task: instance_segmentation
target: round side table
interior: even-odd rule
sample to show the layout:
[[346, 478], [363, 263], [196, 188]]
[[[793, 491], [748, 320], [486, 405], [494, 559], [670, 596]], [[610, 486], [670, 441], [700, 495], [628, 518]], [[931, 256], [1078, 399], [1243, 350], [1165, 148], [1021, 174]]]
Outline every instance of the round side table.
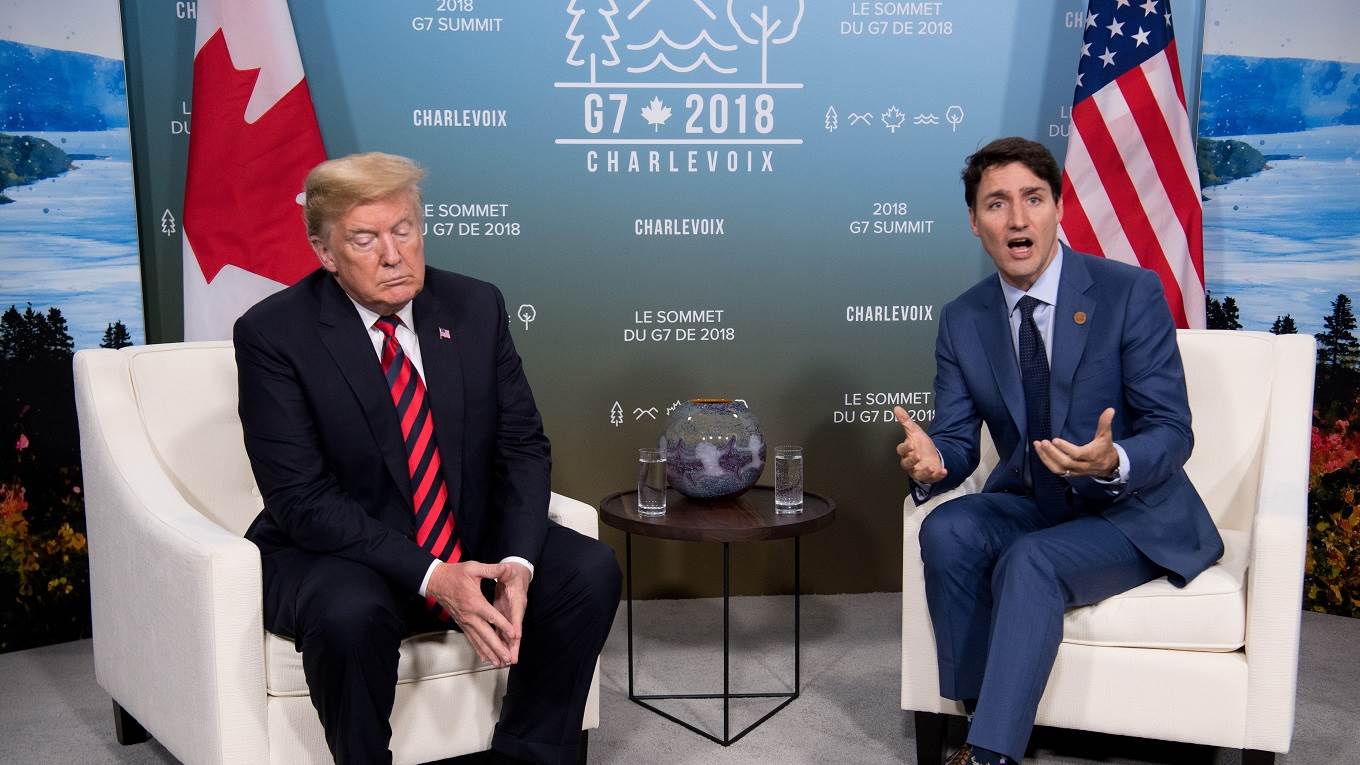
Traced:
[[[835, 502], [821, 495], [805, 491], [803, 512], [794, 514], [775, 514], [773, 487], [757, 485], [738, 497], [720, 500], [694, 500], [669, 489], [667, 493], [667, 513], [656, 517], [638, 514], [636, 492], [630, 489], [610, 494], [599, 503], [602, 521], [625, 532], [628, 663], [628, 698], [657, 714], [723, 746], [731, 745], [796, 699], [800, 688], [800, 536], [828, 526], [834, 519]], [[720, 543], [722, 547], [723, 614], [723, 688], [721, 694], [636, 694], [634, 687], [632, 538], [634, 534], [660, 539]], [[730, 546], [733, 542], [764, 541], [793, 538], [794, 610], [794, 679], [792, 692], [756, 693], [731, 693], [729, 684]], [[652, 705], [650, 701], [671, 699], [721, 699], [723, 703], [723, 730], [721, 739]], [[730, 735], [730, 701], [735, 698], [775, 698], [784, 700], [770, 711], [735, 735]]]

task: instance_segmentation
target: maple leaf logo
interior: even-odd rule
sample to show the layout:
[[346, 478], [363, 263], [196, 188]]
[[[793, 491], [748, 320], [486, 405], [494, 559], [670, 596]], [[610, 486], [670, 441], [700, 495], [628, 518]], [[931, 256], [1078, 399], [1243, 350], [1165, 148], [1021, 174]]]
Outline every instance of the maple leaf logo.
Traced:
[[884, 125], [890, 132], [895, 134], [895, 131], [901, 127], [905, 119], [905, 114], [898, 109], [894, 104], [888, 111], [882, 113], [881, 118]]
[[206, 282], [211, 284], [223, 267], [230, 265], [286, 285], [293, 284], [317, 268], [317, 262], [305, 237], [305, 229], [295, 200], [310, 169], [326, 158], [306, 79], [301, 80], [252, 124], [245, 121], [247, 106], [261, 69], [237, 70], [231, 59], [223, 30], [218, 30], [204, 44], [194, 60], [194, 101], [199, 112], [198, 130], [191, 139], [181, 224]]
[[672, 111], [670, 107], [665, 106], [658, 97], [654, 97], [649, 104], [641, 109], [641, 113], [648, 123], [654, 126], [654, 132], [659, 131], [659, 127], [664, 124], [672, 116]]

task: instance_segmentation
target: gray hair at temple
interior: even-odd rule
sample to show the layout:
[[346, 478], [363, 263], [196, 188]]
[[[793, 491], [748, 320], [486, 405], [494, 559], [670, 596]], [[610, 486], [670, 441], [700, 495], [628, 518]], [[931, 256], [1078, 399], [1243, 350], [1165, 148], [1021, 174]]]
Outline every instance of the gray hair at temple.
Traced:
[[410, 193], [419, 212], [421, 208], [421, 190], [419, 184], [426, 172], [410, 158], [379, 152], [369, 152], [350, 155], [322, 162], [310, 171], [304, 183], [305, 199], [303, 213], [309, 237], [325, 236], [325, 229], [356, 205], [377, 201], [404, 193]]

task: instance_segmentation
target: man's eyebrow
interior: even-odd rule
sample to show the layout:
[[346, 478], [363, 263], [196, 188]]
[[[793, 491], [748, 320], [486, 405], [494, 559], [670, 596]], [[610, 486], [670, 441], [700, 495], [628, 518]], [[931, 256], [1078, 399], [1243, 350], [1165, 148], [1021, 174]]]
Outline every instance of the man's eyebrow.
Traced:
[[1042, 193], [1046, 191], [1045, 186], [1029, 186], [1031, 187], [1026, 187], [1021, 190], [1022, 195], [1029, 195], [1037, 193]]

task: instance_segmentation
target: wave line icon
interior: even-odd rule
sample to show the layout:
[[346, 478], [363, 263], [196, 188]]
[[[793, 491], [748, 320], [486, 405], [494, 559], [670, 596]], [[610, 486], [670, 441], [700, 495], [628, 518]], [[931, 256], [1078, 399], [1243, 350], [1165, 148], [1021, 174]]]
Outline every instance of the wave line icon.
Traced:
[[684, 67], [676, 66], [662, 53], [657, 54], [656, 58], [646, 66], [638, 67], [628, 67], [627, 72], [634, 74], [639, 74], [648, 72], [663, 64], [672, 71], [678, 73], [690, 73], [704, 64], [717, 74], [732, 74], [736, 72], [736, 68], [721, 67], [714, 64], [705, 51], [691, 64]]
[[689, 50], [706, 41], [711, 47], [724, 52], [729, 52], [737, 50], [737, 46], [733, 44], [724, 45], [717, 42], [709, 35], [708, 31], [704, 30], [690, 42], [683, 44], [677, 43], [670, 38], [664, 30], [660, 30], [647, 43], [639, 44], [630, 43], [626, 46], [628, 50], [640, 51], [649, 49], [660, 43], [664, 43], [673, 49], [680, 50]]

